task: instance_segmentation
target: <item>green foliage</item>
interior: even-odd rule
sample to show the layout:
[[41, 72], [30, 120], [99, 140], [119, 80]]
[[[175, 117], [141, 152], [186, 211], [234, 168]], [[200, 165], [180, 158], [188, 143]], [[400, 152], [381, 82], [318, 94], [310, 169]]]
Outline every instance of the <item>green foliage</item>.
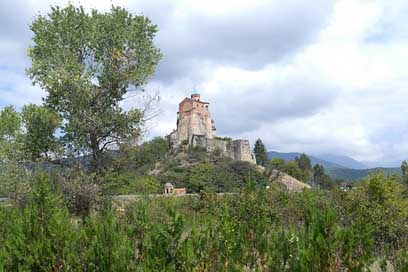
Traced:
[[294, 161], [287, 162], [287, 163], [285, 167], [285, 172], [289, 175], [301, 181], [305, 181], [306, 178], [306, 181], [309, 175], [300, 169], [299, 165]]
[[313, 185], [320, 187], [318, 188], [327, 189], [331, 189], [333, 188], [335, 184], [334, 183], [331, 179], [325, 172], [325, 170], [323, 166], [319, 164], [316, 164], [313, 168], [313, 177], [312, 181]]
[[0, 111], [0, 161], [5, 161], [16, 160], [18, 157], [18, 152], [19, 147], [18, 142], [18, 138], [21, 133], [21, 117], [19, 113], [12, 106], [8, 106]]
[[12, 106], [8, 106], [1, 110], [0, 115], [0, 138], [3, 140], [16, 138], [18, 133], [20, 130], [21, 123], [21, 119], [18, 113]]
[[77, 259], [80, 263], [77, 264], [78, 269], [82, 269], [86, 271], [135, 271], [134, 251], [132, 247], [132, 243], [130, 239], [128, 239], [125, 226], [120, 223], [120, 222], [114, 213], [115, 212], [109, 209], [100, 215], [89, 218], [85, 223], [83, 230], [80, 234], [80, 240], [78, 243], [78, 252], [81, 252], [81, 259]]
[[189, 144], [189, 142], [186, 138], [185, 140], [183, 140], [181, 144], [185, 146]]
[[12, 202], [25, 202], [27, 198], [28, 194], [32, 188], [32, 184], [31, 180], [32, 176], [31, 172], [25, 170], [15, 163], [8, 162], [7, 164], [6, 162], [0, 165], [0, 197], [5, 197], [9, 198]]
[[76, 7], [70, 4], [66, 8], [53, 7], [47, 15], [38, 15], [31, 25], [31, 29], [34, 34], [33, 40], [34, 46], [29, 49], [29, 55], [32, 61], [32, 66], [28, 71], [30, 78], [47, 92], [46, 104], [60, 114], [65, 120], [63, 128], [65, 142], [71, 147], [81, 152], [91, 152], [95, 171], [99, 172], [104, 169], [104, 151], [111, 145], [133, 140], [140, 135], [140, 127], [143, 122], [143, 110], [133, 109], [125, 112], [119, 104], [129, 91], [138, 89], [145, 84], [153, 73], [161, 56], [160, 51], [154, 46], [153, 41], [157, 28], [147, 17], [133, 15], [123, 8], [113, 6], [110, 11], [100, 13], [96, 9], [87, 14], [82, 7]]
[[46, 176], [41, 176], [36, 179], [30, 200], [25, 207], [19, 209], [1, 210], [2, 216], [5, 220], [1, 221], [3, 232], [1, 233], [3, 242], [0, 248], [0, 252], [2, 268], [8, 271], [52, 271], [63, 266], [65, 260], [69, 260], [73, 244], [74, 229], [71, 223], [67, 210], [63, 204], [61, 195], [53, 192], [48, 179]]
[[54, 134], [57, 128], [60, 127], [62, 121], [60, 117], [51, 110], [43, 106], [38, 106], [31, 104], [23, 107], [21, 115], [24, 124], [25, 132], [22, 138], [23, 150], [24, 154], [32, 161], [37, 161], [44, 157], [48, 157], [50, 152], [56, 152], [58, 148], [58, 144]]
[[50, 110], [42, 106], [38, 106], [31, 104], [23, 107], [21, 114], [13, 109], [13, 107], [9, 106], [0, 111], [0, 160], [5, 161], [19, 161], [28, 160], [32, 162], [41, 160], [48, 157], [51, 153], [55, 153], [58, 148], [57, 138], [54, 135], [61, 122], [60, 117]]
[[392, 254], [390, 253], [389, 248], [407, 249], [406, 246], [400, 247], [407, 244], [408, 240], [408, 226], [405, 222], [408, 217], [408, 201], [405, 195], [403, 186], [397, 182], [387, 178], [381, 174], [376, 174], [369, 177], [364, 184], [351, 191], [344, 196], [343, 204], [345, 217], [344, 219], [347, 224], [350, 222], [357, 222], [372, 227], [372, 236], [379, 254], [385, 254], [393, 258]]
[[256, 162], [258, 165], [265, 166], [268, 160], [267, 152], [266, 148], [261, 139], [257, 139], [255, 143], [254, 149], [253, 151], [255, 156]]
[[100, 185], [95, 182], [94, 174], [90, 174], [86, 172], [80, 166], [76, 166], [61, 173], [54, 174], [53, 178], [57, 181], [59, 186], [61, 187], [65, 202], [70, 212], [75, 215], [80, 216], [83, 218], [88, 215], [98, 202], [102, 194], [102, 189]]
[[138, 166], [146, 165], [147, 164], [152, 165], [157, 162], [162, 160], [165, 158], [169, 151], [169, 144], [167, 140], [163, 138], [159, 137], [157, 137], [153, 139], [152, 140], [145, 143], [138, 148], [135, 153], [135, 158], [134, 158]]
[[405, 161], [403, 161], [401, 166], [402, 178], [402, 182], [408, 186], [408, 163]]
[[233, 189], [230, 183], [232, 179], [231, 173], [228, 172], [223, 169], [212, 164], [205, 163], [195, 165], [191, 169], [189, 179], [187, 184], [189, 189], [194, 192], [206, 191], [209, 192], [223, 192], [230, 191]]
[[311, 171], [312, 169], [311, 161], [309, 157], [304, 153], [303, 152], [300, 156], [295, 158], [295, 160], [297, 163], [300, 169], [304, 170], [305, 171]]
[[[407, 199], [401, 192], [402, 185], [395, 181], [379, 175], [372, 177], [358, 189], [347, 192], [339, 191], [326, 192], [317, 190], [309, 190], [302, 193], [289, 193], [273, 187], [267, 190], [250, 181], [244, 189], [235, 194], [220, 196], [204, 193], [197, 197], [174, 198], [170, 197], [139, 198], [122, 212], [111, 210], [109, 203], [99, 211], [89, 214], [81, 220], [70, 217], [61, 195], [45, 175], [35, 179], [33, 190], [24, 206], [0, 207], [0, 271], [231, 271], [367, 271], [374, 262], [391, 264], [399, 271], [406, 269], [408, 245], [406, 223], [408, 218]], [[202, 165], [199, 169], [207, 171], [208, 165]]]
[[[258, 185], [261, 184], [266, 185], [266, 177], [258, 171], [255, 166], [250, 163], [241, 161], [224, 160], [214, 164], [205, 162], [193, 165], [192, 167], [184, 170], [179, 168], [180, 172], [185, 173], [185, 179], [183, 183], [180, 183], [192, 192], [198, 192], [202, 191], [211, 192], [233, 192], [243, 188], [252, 180], [256, 180]], [[168, 181], [172, 182], [170, 178]]]
[[128, 194], [153, 194], [162, 193], [163, 189], [158, 178], [153, 176], [142, 176], [135, 174], [131, 172], [127, 172], [123, 173], [112, 173], [106, 177], [106, 181], [107, 187], [106, 193], [115, 195]]
[[209, 155], [207, 152], [206, 148], [199, 146], [189, 146], [187, 150], [188, 160], [188, 161], [193, 163], [198, 162], [203, 162], [208, 161], [209, 157]]
[[273, 158], [269, 163], [269, 168], [280, 171], [284, 171], [285, 169], [285, 165], [286, 163], [284, 159], [278, 158]]
[[311, 164], [310, 158], [305, 154], [301, 154], [298, 158], [297, 156], [294, 161], [286, 161], [280, 158], [274, 158], [267, 163], [266, 166], [267, 172], [269, 176], [275, 171], [279, 174], [283, 172], [305, 183], [313, 184], [316, 178], [316, 184], [319, 183], [318, 185], [323, 186], [322, 188], [332, 188], [331, 185], [332, 183], [330, 177], [324, 174], [324, 170], [322, 166], [317, 166], [316, 171], [316, 176], [314, 176], [313, 171]]
[[299, 271], [324, 271], [328, 268], [334, 266], [335, 250], [335, 246], [336, 216], [335, 211], [325, 199], [322, 200], [318, 198], [316, 200], [313, 195], [310, 200], [308, 194], [306, 200], [311, 202], [306, 207], [304, 222], [304, 227], [299, 238]]

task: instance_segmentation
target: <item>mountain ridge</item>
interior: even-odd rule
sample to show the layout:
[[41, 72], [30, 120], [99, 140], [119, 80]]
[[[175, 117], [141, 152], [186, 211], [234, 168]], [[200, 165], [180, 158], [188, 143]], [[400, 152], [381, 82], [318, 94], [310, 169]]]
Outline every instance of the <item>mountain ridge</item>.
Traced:
[[[351, 158], [344, 156], [340, 156], [336, 155], [326, 154], [325, 158], [332, 158], [336, 161], [327, 160], [315, 155], [311, 155], [307, 154], [311, 160], [312, 165], [319, 164], [323, 166], [326, 170], [327, 174], [334, 179], [341, 179], [345, 180], [354, 181], [367, 177], [371, 173], [378, 172], [382, 172], [387, 175], [392, 175], [394, 174], [401, 175], [401, 171], [399, 167], [371, 167], [361, 168], [365, 165]], [[269, 159], [276, 158], [280, 158], [289, 161], [293, 160], [297, 157], [303, 153], [297, 152], [287, 152], [269, 151], [267, 153]], [[352, 168], [354, 164], [358, 168]], [[340, 164], [339, 162], [342, 162], [347, 165]]]

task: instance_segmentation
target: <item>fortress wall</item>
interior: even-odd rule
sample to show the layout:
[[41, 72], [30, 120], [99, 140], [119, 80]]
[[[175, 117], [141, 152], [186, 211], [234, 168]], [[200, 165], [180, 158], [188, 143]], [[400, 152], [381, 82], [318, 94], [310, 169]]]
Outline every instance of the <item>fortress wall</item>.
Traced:
[[205, 148], [209, 152], [213, 152], [219, 150], [223, 156], [231, 158], [235, 160], [247, 161], [252, 163], [256, 163], [255, 158], [251, 150], [250, 146], [249, 141], [245, 140], [232, 140], [210, 139], [205, 137], [201, 135], [194, 135], [192, 139], [192, 146], [199, 146]]

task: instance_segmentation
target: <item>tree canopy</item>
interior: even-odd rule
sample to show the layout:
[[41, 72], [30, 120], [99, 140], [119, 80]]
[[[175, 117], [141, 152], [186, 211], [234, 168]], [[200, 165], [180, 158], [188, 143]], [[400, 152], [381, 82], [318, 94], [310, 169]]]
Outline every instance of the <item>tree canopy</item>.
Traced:
[[262, 166], [266, 166], [265, 165], [268, 160], [267, 152], [266, 148], [261, 139], [257, 139], [257, 140], [255, 143], [254, 149], [253, 151], [255, 155], [256, 161], [257, 164]]
[[147, 17], [134, 15], [128, 12], [125, 8], [113, 7], [107, 12], [101, 12], [94, 10], [88, 13], [81, 7], [76, 7], [71, 4], [64, 8], [52, 7], [48, 15], [38, 15], [31, 25], [34, 45], [29, 49], [29, 55], [32, 61], [32, 67], [28, 70], [28, 74], [32, 80], [47, 92], [46, 105], [61, 115], [65, 120], [63, 130], [66, 146], [81, 152], [91, 152], [96, 170], [103, 168], [103, 153], [109, 146], [133, 139], [140, 135], [140, 126], [143, 121], [143, 114], [141, 110], [133, 109], [126, 111], [121, 107], [120, 103], [129, 91], [140, 90], [152, 75], [161, 57], [159, 49], [154, 45], [153, 40], [158, 28]]

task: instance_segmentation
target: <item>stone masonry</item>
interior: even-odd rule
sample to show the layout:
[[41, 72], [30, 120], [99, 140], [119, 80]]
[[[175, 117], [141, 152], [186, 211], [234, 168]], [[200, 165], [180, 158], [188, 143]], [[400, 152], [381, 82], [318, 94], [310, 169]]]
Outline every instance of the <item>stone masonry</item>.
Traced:
[[248, 140], [230, 140], [218, 138], [216, 136], [216, 130], [214, 121], [211, 117], [209, 110], [209, 103], [201, 101], [199, 94], [192, 94], [190, 98], [185, 98], [179, 105], [179, 109], [177, 121], [177, 130], [173, 131], [168, 137], [172, 148], [176, 148], [182, 145], [186, 145], [199, 146], [204, 148], [209, 152], [219, 151], [221, 155], [232, 158], [236, 160], [247, 161], [255, 164], [255, 158], [253, 154]]

